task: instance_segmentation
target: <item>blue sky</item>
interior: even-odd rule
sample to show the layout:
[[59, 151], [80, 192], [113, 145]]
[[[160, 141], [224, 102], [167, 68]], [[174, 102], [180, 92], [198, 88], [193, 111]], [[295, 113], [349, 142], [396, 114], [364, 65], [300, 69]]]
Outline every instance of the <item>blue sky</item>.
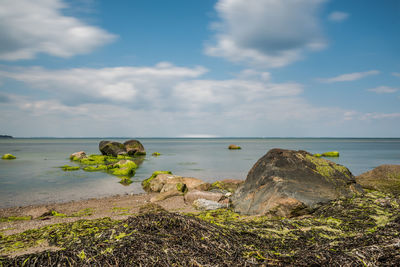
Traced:
[[62, 137], [92, 137], [96, 136], [163, 137], [251, 136], [282, 137], [400, 137], [400, 2], [396, 0], [278, 0], [134, 0], [130, 1], [72, 0], [0, 0], [0, 133], [23, 137], [51, 136]]

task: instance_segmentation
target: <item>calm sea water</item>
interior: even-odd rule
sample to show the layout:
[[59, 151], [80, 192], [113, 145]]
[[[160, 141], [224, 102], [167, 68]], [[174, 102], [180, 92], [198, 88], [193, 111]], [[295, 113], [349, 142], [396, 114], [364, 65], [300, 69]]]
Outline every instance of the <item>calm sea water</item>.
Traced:
[[[56, 167], [68, 164], [73, 165], [68, 158], [71, 153], [83, 150], [88, 154], [99, 154], [98, 145], [101, 139], [0, 139], [0, 154], [10, 153], [16, 155], [18, 160], [0, 160], [0, 207], [22, 206], [55, 202], [60, 202], [129, 193], [142, 193], [140, 182], [151, 175], [154, 170], [169, 170], [178, 175], [197, 177], [209, 182], [227, 178], [245, 179], [248, 172], [255, 162], [269, 150], [273, 148], [300, 149], [315, 153], [336, 150], [340, 152], [340, 158], [331, 160], [348, 167], [356, 176], [381, 164], [400, 164], [400, 139], [299, 139], [295, 138], [283, 139], [279, 138], [229, 139], [164, 139], [148, 138], [140, 139], [148, 153], [145, 160], [138, 169], [133, 179], [134, 183], [128, 186], [121, 185], [118, 178], [103, 172], [85, 172], [81, 170], [72, 172], [65, 172]], [[236, 144], [241, 146], [243, 150], [233, 151], [227, 149], [228, 144]], [[163, 154], [158, 157], [152, 157], [151, 153], [156, 151]], [[122, 142], [128, 139], [112, 139], [116, 141]]]

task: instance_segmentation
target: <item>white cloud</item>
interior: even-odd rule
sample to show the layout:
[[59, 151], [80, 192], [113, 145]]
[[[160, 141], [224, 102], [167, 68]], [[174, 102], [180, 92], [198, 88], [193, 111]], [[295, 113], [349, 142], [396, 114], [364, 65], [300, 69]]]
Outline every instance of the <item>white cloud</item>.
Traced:
[[108, 102], [114, 102], [139, 103], [142, 101], [152, 101], [161, 100], [162, 96], [160, 89], [171, 87], [179, 81], [189, 78], [195, 78], [207, 72], [206, 68], [200, 67], [190, 68], [178, 67], [166, 62], [162, 62], [153, 67], [122, 67], [95, 69], [89, 68], [79, 68], [64, 70], [49, 70], [38, 67], [26, 68], [17, 68], [13, 70], [0, 70], [0, 77], [12, 79], [23, 82], [35, 88], [55, 94], [62, 99], [72, 95], [80, 97], [69, 97], [70, 99], [75, 98], [77, 103], [81, 100], [86, 101], [96, 99]]
[[348, 19], [349, 15], [348, 13], [343, 12], [339, 11], [335, 11], [335, 12], [330, 13], [328, 17], [328, 21], [329, 20], [333, 22], [341, 22], [347, 19]]
[[370, 71], [363, 72], [359, 72], [344, 74], [340, 75], [330, 78], [321, 78], [317, 79], [318, 81], [326, 83], [342, 82], [359, 80], [360, 79], [367, 77], [367, 76], [376, 75], [380, 73], [380, 71], [376, 70], [372, 70]]
[[368, 89], [368, 91], [374, 92], [380, 94], [390, 93], [394, 93], [400, 90], [397, 88], [390, 87], [386, 86], [379, 86], [379, 87]]
[[34, 59], [40, 52], [54, 56], [67, 58], [75, 55], [88, 53], [98, 47], [114, 40], [117, 37], [97, 27], [88, 25], [76, 18], [63, 15], [62, 10], [68, 7], [62, 0], [2, 0], [0, 3], [0, 60], [7, 60]]
[[400, 118], [400, 113], [384, 113], [374, 112], [372, 113], [367, 113], [362, 115], [361, 119], [365, 120], [369, 120], [373, 119], [377, 120], [388, 119], [396, 119]]
[[215, 7], [221, 21], [212, 26], [217, 32], [215, 36], [215, 44], [207, 44], [205, 51], [210, 56], [222, 57], [234, 62], [242, 62], [264, 67], [282, 67], [302, 58], [304, 52], [319, 50], [324, 48], [326, 44], [321, 32], [318, 20], [318, 10], [325, 1], [323, 0], [249, 0], [245, 1], [237, 0], [219, 0]]
[[400, 73], [393, 72], [392, 75], [398, 77], [400, 77]]
[[53, 71], [40, 68], [18, 68], [0, 72], [5, 88], [10, 80], [19, 81], [28, 92], [26, 96], [2, 94], [4, 101], [0, 102], [1, 123], [11, 134], [22, 136], [173, 136], [246, 136], [266, 136], [297, 135], [314, 136], [318, 133], [315, 127], [324, 131], [338, 124], [346, 122], [346, 113], [351, 111], [333, 107], [316, 107], [307, 102], [302, 96], [303, 88], [301, 84], [291, 82], [283, 83], [274, 83], [270, 81], [270, 74], [249, 69], [242, 72], [232, 79], [220, 80], [203, 80], [198, 78], [207, 70], [201, 67], [189, 68], [177, 67], [169, 63], [160, 63], [153, 67], [123, 67], [96, 69], [74, 69]]

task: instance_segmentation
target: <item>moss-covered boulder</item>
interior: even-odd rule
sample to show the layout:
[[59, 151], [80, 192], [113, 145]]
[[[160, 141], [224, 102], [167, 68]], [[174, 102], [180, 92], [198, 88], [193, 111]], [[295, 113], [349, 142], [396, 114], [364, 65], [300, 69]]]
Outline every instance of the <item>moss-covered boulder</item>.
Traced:
[[232, 144], [228, 146], [228, 149], [233, 150], [240, 150], [241, 148], [241, 147], [237, 145]]
[[101, 141], [99, 144], [99, 148], [100, 152], [104, 155], [117, 157], [119, 155], [125, 155], [127, 154], [127, 150], [126, 152], [124, 145], [118, 142], [108, 141]]
[[362, 188], [356, 183], [355, 178], [349, 170], [345, 167], [325, 159], [315, 157], [311, 154], [305, 151], [300, 151], [277, 149], [272, 149], [268, 153], [258, 160], [249, 172], [244, 184], [236, 191], [232, 198], [233, 205], [236, 211], [245, 214], [270, 214], [278, 216], [290, 216], [294, 215], [299, 211], [309, 207], [313, 208], [320, 203], [324, 203], [342, 197], [351, 197], [358, 193], [362, 193]]
[[162, 154], [158, 152], [154, 152], [153, 151], [152, 156], [157, 157], [161, 155]]
[[124, 148], [127, 153], [132, 156], [141, 156], [146, 155], [146, 152], [143, 145], [137, 140], [129, 140], [123, 143], [124, 147]]
[[7, 160], [17, 159], [16, 158], [14, 155], [10, 154], [4, 154], [2, 157], [2, 159]]
[[135, 173], [136, 168], [137, 170], [137, 166], [134, 161], [129, 160], [121, 160], [113, 165], [113, 168], [109, 170], [115, 175], [120, 176], [133, 176]]
[[377, 167], [370, 171], [364, 173], [356, 177], [356, 181], [363, 187], [367, 189], [370, 189], [398, 195], [400, 194], [400, 165], [382, 165]]

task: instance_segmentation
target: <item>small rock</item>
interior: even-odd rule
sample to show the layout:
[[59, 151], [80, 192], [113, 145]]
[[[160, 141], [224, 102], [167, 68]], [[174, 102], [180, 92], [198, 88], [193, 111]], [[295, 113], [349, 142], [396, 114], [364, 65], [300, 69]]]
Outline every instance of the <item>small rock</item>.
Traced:
[[70, 159], [73, 160], [79, 160], [85, 158], [87, 158], [87, 156], [85, 152], [84, 151], [80, 151], [78, 152], [73, 153], [70, 155]]
[[198, 199], [194, 201], [193, 204], [194, 207], [199, 210], [214, 210], [222, 208], [224, 208], [226, 207], [222, 204], [214, 201], [203, 199]]
[[241, 147], [233, 144], [229, 145], [228, 149], [232, 150], [236, 150], [241, 149]]
[[177, 190], [171, 190], [169, 191], [168, 191], [157, 194], [150, 199], [151, 204], [152, 203], [164, 200], [171, 197], [183, 195], [181, 194], [183, 193]]
[[191, 203], [198, 199], [204, 199], [213, 201], [217, 202], [221, 200], [223, 196], [224, 195], [220, 193], [206, 192], [208, 191], [191, 190], [193, 191], [189, 191], [185, 196], [185, 201], [189, 203]]

